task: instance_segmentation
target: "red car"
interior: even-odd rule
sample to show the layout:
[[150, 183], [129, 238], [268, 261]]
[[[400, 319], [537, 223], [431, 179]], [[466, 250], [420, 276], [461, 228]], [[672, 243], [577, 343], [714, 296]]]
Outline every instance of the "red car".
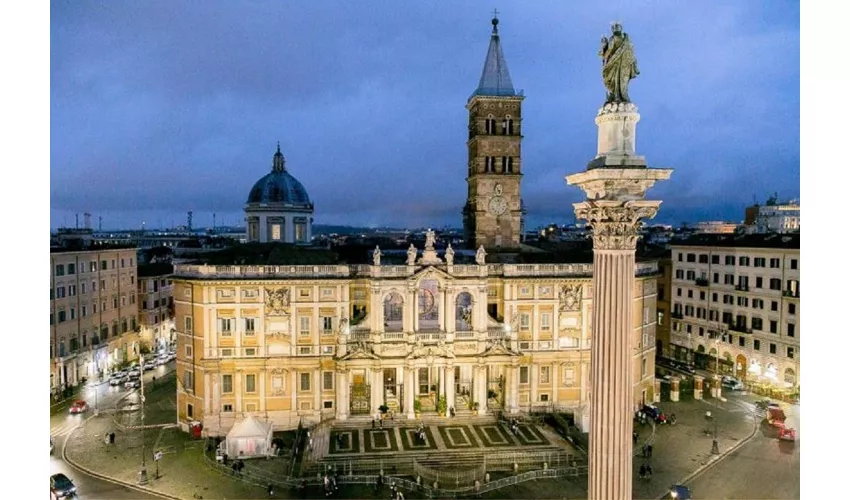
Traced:
[[78, 414], [83, 413], [88, 410], [88, 406], [86, 402], [82, 400], [78, 400], [73, 402], [69, 410], [70, 414]]

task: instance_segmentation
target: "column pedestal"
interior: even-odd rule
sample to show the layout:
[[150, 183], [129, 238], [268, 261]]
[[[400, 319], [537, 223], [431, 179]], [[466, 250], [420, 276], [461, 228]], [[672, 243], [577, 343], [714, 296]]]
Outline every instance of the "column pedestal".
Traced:
[[658, 404], [661, 400], [661, 381], [655, 378], [654, 385], [653, 402]]
[[703, 399], [703, 389], [704, 378], [698, 375], [694, 375], [694, 399], [699, 400]]
[[678, 402], [680, 399], [680, 378], [675, 376], [671, 377], [671, 390], [670, 397], [672, 402]]

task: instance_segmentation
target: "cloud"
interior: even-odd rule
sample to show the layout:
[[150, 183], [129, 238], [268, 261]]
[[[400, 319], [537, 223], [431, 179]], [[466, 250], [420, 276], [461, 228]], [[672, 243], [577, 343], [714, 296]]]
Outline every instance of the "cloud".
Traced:
[[[389, 224], [459, 224], [466, 193], [466, 100], [478, 82], [489, 38], [491, 13], [477, 2], [462, 1], [440, 10], [425, 2], [402, 6], [390, 1], [360, 3], [183, 1], [171, 2], [51, 2], [51, 189], [52, 227], [61, 224], [60, 215], [88, 210], [131, 224], [150, 206], [183, 220], [186, 210], [239, 214], [252, 184], [269, 170], [276, 142], [280, 141], [291, 173], [304, 184], [316, 205], [316, 221]], [[799, 196], [799, 9], [793, 5], [726, 2], [686, 5], [671, 1], [568, 5], [553, 1], [519, 5], [498, 1], [501, 40], [515, 86], [524, 90], [523, 193], [532, 220], [572, 216], [571, 204], [580, 194], [564, 183], [563, 176], [582, 169], [595, 154], [596, 128], [592, 120], [604, 94], [596, 54], [599, 37], [613, 19], [621, 20], [635, 43], [641, 75], [632, 84], [632, 95], [642, 112], [636, 144], [651, 165], [676, 168], [673, 178], [652, 191], [664, 200], [663, 210], [689, 217], [714, 211], [731, 218], [756, 196], [778, 191], [785, 197]]]

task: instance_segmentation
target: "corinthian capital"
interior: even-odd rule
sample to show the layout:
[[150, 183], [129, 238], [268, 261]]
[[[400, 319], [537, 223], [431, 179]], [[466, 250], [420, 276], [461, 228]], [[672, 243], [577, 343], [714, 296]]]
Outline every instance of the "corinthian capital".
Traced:
[[661, 203], [660, 201], [651, 201], [639, 200], [620, 202], [622, 201], [597, 200], [583, 202], [574, 204], [576, 217], [587, 221], [591, 228], [594, 249], [609, 250], [635, 250], [642, 225], [641, 219], [650, 219], [655, 216]]

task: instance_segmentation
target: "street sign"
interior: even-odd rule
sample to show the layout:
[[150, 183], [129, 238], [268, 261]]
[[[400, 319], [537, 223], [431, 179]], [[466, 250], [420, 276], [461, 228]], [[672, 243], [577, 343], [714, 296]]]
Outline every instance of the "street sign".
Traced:
[[154, 460], [156, 461], [158, 461], [162, 458], [163, 454], [161, 451], [158, 451], [154, 453]]

